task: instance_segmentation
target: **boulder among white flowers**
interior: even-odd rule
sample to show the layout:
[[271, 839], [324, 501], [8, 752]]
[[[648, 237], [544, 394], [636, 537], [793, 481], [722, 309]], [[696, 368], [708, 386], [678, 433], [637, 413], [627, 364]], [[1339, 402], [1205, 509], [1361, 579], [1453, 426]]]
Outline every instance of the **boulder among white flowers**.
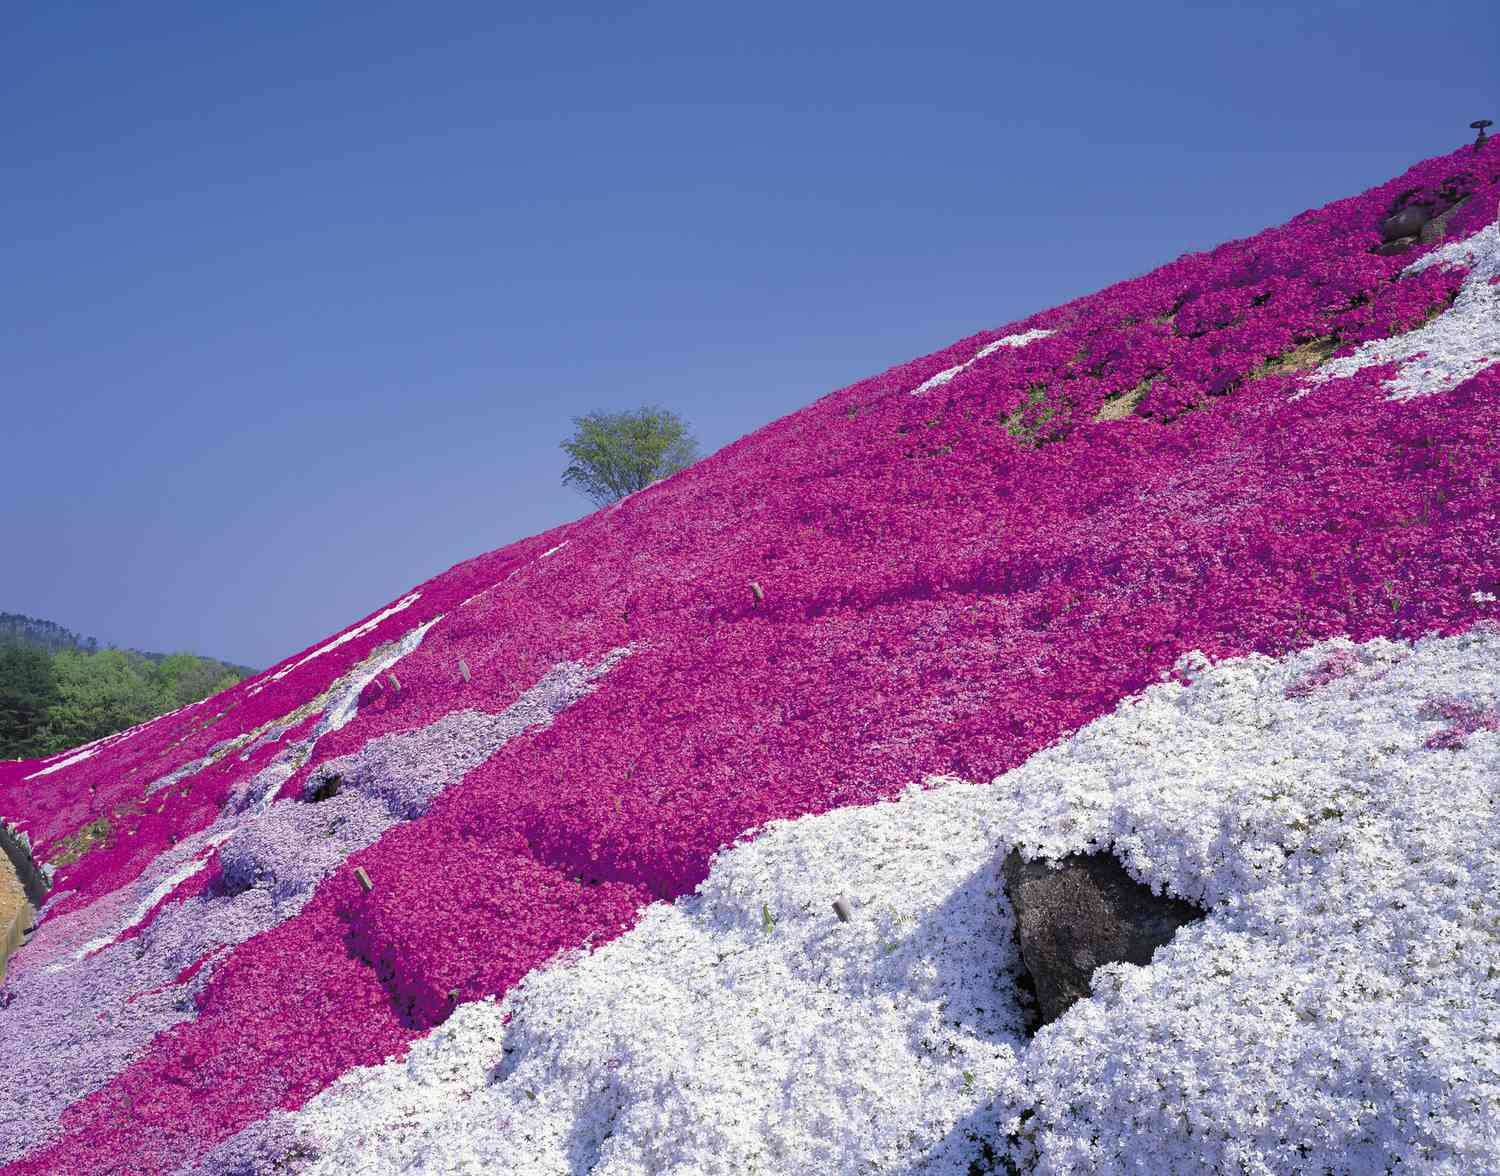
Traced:
[[1170, 942], [1179, 928], [1204, 916], [1204, 910], [1196, 905], [1153, 892], [1151, 888], [1133, 879], [1111, 853], [1070, 854], [1053, 863], [1043, 859], [1027, 860], [1018, 849], [1008, 852], [1002, 870], [1007, 896], [1014, 911], [1021, 956], [1035, 988], [1042, 1026], [1060, 1018], [1076, 1001], [1090, 995], [1092, 974], [1103, 964], [1125, 962], [1140, 966], [1149, 965], [1156, 950]]

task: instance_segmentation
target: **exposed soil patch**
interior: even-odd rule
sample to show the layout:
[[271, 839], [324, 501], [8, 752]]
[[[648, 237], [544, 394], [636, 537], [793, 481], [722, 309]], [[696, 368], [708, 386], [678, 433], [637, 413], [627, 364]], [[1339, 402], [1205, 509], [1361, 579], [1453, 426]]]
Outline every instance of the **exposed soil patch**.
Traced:
[[1143, 381], [1131, 390], [1105, 400], [1094, 418], [1095, 422], [1115, 421], [1129, 418], [1144, 398], [1151, 385], [1151, 379]]
[[8, 957], [22, 944], [26, 932], [32, 925], [33, 913], [20, 880], [6, 855], [0, 853], [0, 981], [4, 978]]
[[1003, 417], [1002, 422], [1006, 432], [1024, 446], [1036, 447], [1056, 438], [1068, 415], [1067, 404], [1049, 398], [1046, 384], [1037, 383], [1028, 387], [1025, 402], [1013, 412]]
[[111, 826], [107, 817], [100, 817], [82, 826], [73, 834], [61, 839], [58, 843], [57, 851], [48, 859], [51, 865], [59, 867], [74, 863], [95, 847], [106, 842], [110, 834]]
[[1269, 358], [1249, 372], [1249, 378], [1255, 379], [1268, 375], [1308, 370], [1318, 366], [1328, 359], [1339, 345], [1332, 335], [1325, 335], [1304, 342], [1279, 356]]

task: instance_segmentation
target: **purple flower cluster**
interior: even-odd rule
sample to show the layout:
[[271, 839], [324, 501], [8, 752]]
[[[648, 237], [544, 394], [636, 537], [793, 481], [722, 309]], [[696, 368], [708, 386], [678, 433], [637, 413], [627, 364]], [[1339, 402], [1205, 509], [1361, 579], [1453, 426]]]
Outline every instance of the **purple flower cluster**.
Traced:
[[1493, 732], [1500, 731], [1500, 705], [1477, 703], [1447, 696], [1427, 700], [1422, 712], [1424, 718], [1445, 720], [1448, 725], [1428, 738], [1423, 745], [1428, 749], [1457, 749], [1464, 746], [1468, 737], [1481, 730]]

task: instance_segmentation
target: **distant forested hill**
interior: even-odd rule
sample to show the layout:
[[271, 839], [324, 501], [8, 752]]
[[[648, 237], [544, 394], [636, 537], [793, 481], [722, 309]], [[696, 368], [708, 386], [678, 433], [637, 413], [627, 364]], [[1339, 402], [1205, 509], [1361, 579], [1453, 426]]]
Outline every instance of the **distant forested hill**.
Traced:
[[186, 653], [162, 653], [100, 646], [96, 639], [82, 636], [54, 622], [15, 613], [0, 613], [0, 759], [42, 756], [85, 743], [220, 692], [253, 673], [252, 668]]
[[16, 642], [54, 653], [64, 650], [92, 652], [97, 649], [98, 642], [92, 638], [85, 638], [54, 622], [17, 613], [0, 612], [0, 642]]

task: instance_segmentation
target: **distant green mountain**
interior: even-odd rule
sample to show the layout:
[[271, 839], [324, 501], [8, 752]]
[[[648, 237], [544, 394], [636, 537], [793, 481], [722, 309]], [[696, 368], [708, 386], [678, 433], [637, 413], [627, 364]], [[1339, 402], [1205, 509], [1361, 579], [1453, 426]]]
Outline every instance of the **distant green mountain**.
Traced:
[[96, 639], [82, 636], [54, 622], [21, 614], [0, 613], [0, 758], [38, 757], [88, 742], [225, 690], [256, 671], [248, 667], [187, 653], [166, 653], [100, 646]]
[[[0, 612], [0, 643], [13, 642], [54, 653], [65, 650], [84, 653], [94, 653], [114, 646], [100, 644], [93, 636], [85, 637], [55, 622], [18, 613]], [[254, 668], [198, 655], [192, 655], [203, 661], [244, 678], [256, 672]], [[170, 657], [179, 655], [130, 648], [124, 652], [134, 654], [153, 664], [158, 664]]]

